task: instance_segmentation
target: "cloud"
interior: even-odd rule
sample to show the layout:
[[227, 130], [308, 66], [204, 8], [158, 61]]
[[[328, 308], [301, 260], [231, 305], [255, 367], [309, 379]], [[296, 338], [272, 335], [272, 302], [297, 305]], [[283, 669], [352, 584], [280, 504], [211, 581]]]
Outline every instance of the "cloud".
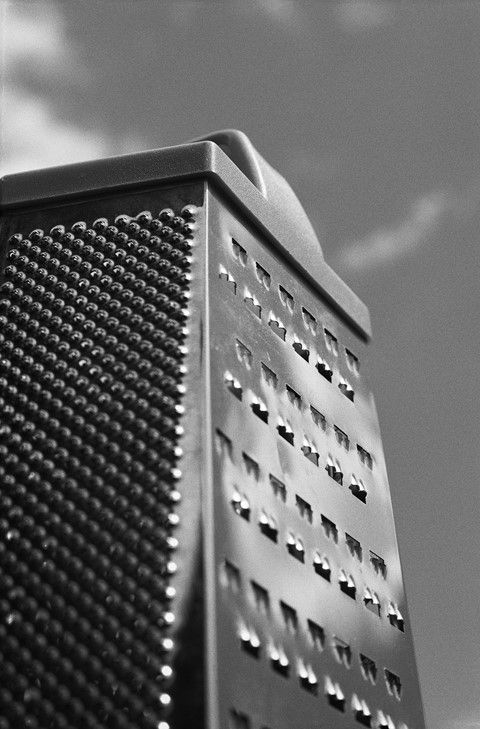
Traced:
[[460, 199], [455, 200], [447, 192], [432, 192], [417, 199], [412, 205], [408, 214], [405, 219], [390, 227], [381, 227], [362, 239], [356, 240], [344, 247], [339, 254], [339, 262], [348, 268], [358, 271], [363, 271], [391, 263], [410, 254], [431, 238], [446, 215], [453, 210], [457, 210]]
[[60, 106], [57, 98], [45, 91], [49, 81], [60, 76], [68, 78], [71, 90], [79, 84], [87, 84], [91, 79], [67, 33], [64, 20], [58, 8], [50, 3], [2, 3], [2, 70], [4, 77], [2, 85], [0, 117], [0, 175], [92, 159], [136, 150], [142, 143], [132, 136], [113, 140], [106, 129], [86, 128], [60, 117], [56, 111]]
[[75, 64], [75, 73], [79, 74], [80, 68], [79, 61], [71, 45], [66, 54], [66, 36], [64, 20], [54, 5], [43, 3], [13, 4], [3, 3], [5, 33], [4, 37], [5, 59], [7, 71], [11, 67], [15, 68], [22, 64], [40, 63], [44, 73], [49, 73], [53, 71], [60, 71], [64, 73]]
[[236, 11], [243, 13], [247, 17], [254, 17], [260, 13], [283, 31], [287, 33], [291, 33], [295, 34], [304, 28], [304, 10], [298, 0], [243, 0], [234, 5]]
[[3, 97], [2, 132], [4, 152], [1, 163], [1, 173], [5, 174], [97, 158], [108, 154], [109, 144], [96, 132], [86, 130], [67, 123], [56, 117], [51, 105], [44, 99], [7, 86], [4, 90]]
[[256, 0], [257, 4], [264, 13], [276, 22], [287, 28], [296, 23], [299, 16], [299, 9], [297, 3], [292, 0]]
[[347, 32], [353, 33], [371, 30], [384, 26], [392, 20], [394, 11], [393, 4], [384, 0], [344, 0], [334, 6], [334, 15], [339, 25]]

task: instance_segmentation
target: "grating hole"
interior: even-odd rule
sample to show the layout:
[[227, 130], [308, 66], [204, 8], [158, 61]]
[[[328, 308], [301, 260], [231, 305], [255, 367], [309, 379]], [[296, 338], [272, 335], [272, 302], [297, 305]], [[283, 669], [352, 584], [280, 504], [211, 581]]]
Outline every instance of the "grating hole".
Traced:
[[300, 395], [291, 387], [287, 383], [286, 390], [289, 401], [296, 407], [301, 411], [302, 405], [302, 400]]
[[357, 450], [359, 458], [362, 464], [366, 466], [371, 470], [373, 469], [373, 460], [372, 456], [366, 449], [361, 446], [357, 444]]
[[342, 592], [351, 598], [355, 600], [356, 598], [356, 586], [354, 581], [352, 575], [347, 575], [344, 570], [341, 570], [339, 578], [339, 585]]
[[279, 296], [282, 303], [290, 312], [293, 312], [294, 306], [294, 298], [283, 286], [279, 285]]
[[231, 588], [234, 593], [239, 593], [241, 588], [241, 576], [239, 568], [229, 561], [225, 559], [223, 569], [225, 577], [226, 584]]
[[313, 520], [313, 513], [311, 505], [308, 502], [298, 495], [296, 495], [296, 505], [301, 516], [307, 520], [311, 524]]
[[370, 561], [376, 573], [381, 575], [386, 580], [387, 568], [384, 559], [372, 551], [370, 551]]
[[271, 386], [275, 389], [277, 388], [278, 378], [275, 372], [264, 363], [262, 361], [261, 365], [262, 375], [267, 384]]
[[241, 648], [246, 652], [253, 656], [253, 657], [258, 658], [260, 654], [261, 642], [257, 634], [253, 629], [246, 626], [241, 626], [240, 631], [240, 638]]
[[359, 655], [361, 670], [363, 677], [367, 680], [374, 684], [376, 683], [377, 671], [377, 667], [375, 661], [364, 654], [360, 653]]
[[308, 330], [314, 335], [316, 334], [317, 326], [316, 318], [309, 312], [306, 308], [302, 307], [302, 317], [305, 325]]
[[388, 692], [398, 700], [401, 700], [402, 686], [401, 681], [399, 676], [387, 669], [385, 669], [384, 674]]
[[251, 724], [250, 719], [247, 715], [232, 708], [229, 714], [229, 729], [251, 729]]
[[304, 455], [316, 466], [318, 466], [319, 460], [319, 453], [315, 445], [308, 440], [307, 436], [304, 436], [303, 443], [301, 449]]
[[342, 485], [343, 483], [343, 473], [340, 465], [338, 460], [334, 460], [330, 453], [327, 458], [327, 463], [325, 469], [330, 477], [339, 484]]
[[286, 501], [287, 492], [285, 484], [277, 478], [271, 474], [269, 474], [269, 478], [270, 482], [274, 495], [284, 502]]
[[345, 349], [347, 364], [349, 368], [354, 374], [359, 375], [359, 360], [349, 349]]
[[266, 514], [266, 512], [262, 510], [259, 519], [259, 526], [262, 533], [263, 534], [272, 541], [276, 543], [278, 538], [278, 529], [276, 521], [274, 518]]
[[277, 336], [284, 342], [286, 338], [286, 328], [280, 320], [276, 318], [276, 316], [272, 313], [270, 313], [268, 325]]
[[311, 693], [316, 694], [318, 685], [318, 679], [311, 666], [306, 664], [300, 660], [298, 666], [299, 666], [298, 671], [300, 683], [301, 687], [307, 691]]
[[[393, 721], [389, 715], [385, 715], [380, 709], [377, 715], [377, 725], [378, 729], [396, 729], [395, 725]], [[405, 723], [401, 723], [398, 727], [398, 729], [408, 729]]]
[[290, 532], [287, 537], [287, 549], [289, 554], [299, 561], [304, 563], [305, 557], [305, 550], [303, 542], [301, 539]]
[[294, 334], [294, 340], [292, 345], [294, 349], [297, 353], [301, 357], [308, 362], [310, 354], [309, 350], [306, 344], [302, 341]]
[[404, 619], [397, 606], [390, 602], [388, 610], [388, 618], [391, 625], [396, 628], [402, 632], [404, 632]]
[[348, 643], [334, 635], [332, 645], [334, 654], [338, 662], [342, 664], [347, 668], [351, 668], [352, 656], [352, 651], [351, 647]]
[[249, 521], [251, 512], [250, 505], [248, 498], [244, 495], [240, 494], [239, 492], [235, 491], [232, 497], [231, 502], [233, 509], [236, 514]]
[[361, 479], [357, 479], [352, 473], [351, 482], [349, 488], [352, 494], [363, 503], [366, 503], [367, 495], [367, 491]]
[[232, 446], [232, 442], [230, 438], [224, 434], [220, 429], [216, 429], [216, 442], [217, 450], [220, 455], [228, 456], [231, 460], [233, 450]]
[[280, 416], [278, 420], [277, 430], [281, 437], [285, 439], [289, 443], [292, 445], [294, 444], [294, 433], [292, 428], [288, 421], [283, 420]]
[[342, 378], [339, 379], [338, 387], [344, 396], [352, 402], [354, 402], [355, 393], [352, 387], [347, 381]]
[[247, 453], [243, 452], [242, 455], [245, 467], [247, 474], [252, 476], [258, 481], [260, 477], [260, 468], [258, 463], [250, 456]]
[[280, 607], [283, 619], [286, 627], [293, 633], [297, 632], [298, 624], [298, 619], [296, 610], [289, 605], [283, 601], [280, 601]]
[[331, 569], [330, 564], [328, 560], [325, 556], [321, 556], [317, 551], [314, 556], [313, 565], [316, 573], [318, 574], [326, 580], [330, 582], [331, 576]]
[[338, 710], [344, 712], [345, 710], [345, 697], [341, 688], [339, 684], [333, 681], [327, 676], [325, 680], [325, 691], [329, 704]]
[[238, 379], [237, 379], [227, 370], [224, 375], [224, 381], [228, 390], [234, 395], [237, 399], [242, 400], [242, 395], [243, 389]]
[[272, 645], [270, 648], [270, 660], [271, 666], [276, 672], [285, 677], [288, 677], [290, 669], [290, 663], [287, 656], [282, 648]]
[[336, 524], [332, 521], [322, 514], [321, 517], [321, 521], [326, 537], [333, 540], [336, 543], [338, 543], [338, 530]]
[[264, 423], [268, 423], [268, 419], [269, 413], [266, 405], [261, 399], [254, 395], [252, 398], [251, 407], [254, 414], [261, 419]]
[[248, 257], [245, 249], [232, 237], [232, 249], [234, 257], [244, 266], [246, 266]]
[[224, 266], [220, 265], [219, 270], [219, 279], [224, 281], [227, 286], [232, 292], [235, 295], [237, 290], [237, 285], [235, 280], [232, 274], [228, 272]]
[[328, 382], [332, 382], [333, 371], [327, 362], [320, 357], [318, 357], [316, 365], [315, 365], [317, 370]]
[[261, 319], [262, 309], [260, 304], [257, 298], [247, 289], [245, 289], [244, 301], [248, 309], [257, 317]]
[[252, 361], [253, 359], [251, 350], [244, 344], [238, 339], [236, 339], [236, 346], [237, 356], [240, 362], [241, 362], [248, 368], [246, 369], [251, 369], [252, 365]]
[[313, 406], [310, 406], [310, 410], [312, 418], [315, 424], [325, 432], [327, 425], [326, 417], [317, 409]]
[[336, 356], [338, 356], [338, 340], [329, 330], [325, 328], [324, 331], [325, 340], [327, 348]]
[[270, 610], [270, 603], [269, 594], [267, 590], [256, 582], [252, 580], [251, 583], [252, 591], [256, 607], [258, 611], [264, 614], [269, 614]]
[[347, 533], [345, 533], [345, 540], [348, 548], [352, 556], [356, 558], [361, 562], [362, 560], [362, 548], [360, 542]]
[[346, 433], [338, 427], [339, 426], [334, 425], [334, 429], [337, 442], [341, 446], [348, 452], [350, 445], [349, 439]]
[[381, 606], [380, 601], [378, 595], [367, 587], [365, 591], [363, 600], [366, 607], [372, 612], [376, 615], [380, 617], [381, 611]]
[[372, 716], [369, 708], [365, 701], [360, 699], [354, 694], [352, 698], [352, 710], [356, 720], [362, 725], [367, 727], [371, 727]]
[[319, 651], [323, 650], [325, 643], [325, 632], [323, 628], [315, 622], [309, 619], [308, 618], [307, 622], [310, 639], [314, 648], [315, 648]]
[[256, 261], [256, 275], [258, 280], [267, 290], [270, 289], [271, 281], [271, 277], [269, 273]]

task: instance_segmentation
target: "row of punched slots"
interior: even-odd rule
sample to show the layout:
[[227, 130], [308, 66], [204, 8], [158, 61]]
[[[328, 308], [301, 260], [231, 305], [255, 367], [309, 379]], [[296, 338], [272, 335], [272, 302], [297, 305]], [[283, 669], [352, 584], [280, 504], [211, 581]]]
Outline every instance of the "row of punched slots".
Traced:
[[[243, 401], [245, 390], [240, 380], [227, 370], [224, 374], [224, 383], [227, 388], [238, 400]], [[254, 414], [268, 425], [270, 414], [264, 401], [252, 392], [250, 399], [250, 406]], [[288, 420], [278, 416], [277, 429], [282, 437], [294, 446], [295, 438], [294, 431]], [[316, 465], [318, 465], [319, 453], [314, 443], [310, 442], [308, 437], [304, 434], [302, 452]], [[337, 442], [347, 453], [350, 449], [350, 437], [341, 429], [337, 425], [333, 425]], [[358, 443], [356, 447], [358, 456], [362, 464], [373, 471], [373, 456], [362, 446]], [[342, 473], [337, 461], [335, 463], [330, 455], [326, 468], [327, 472], [336, 480], [342, 483]], [[311, 405], [310, 413], [315, 424], [318, 425], [326, 433], [326, 417]], [[289, 400], [298, 410], [302, 408], [302, 397], [287, 384], [286, 391]], [[273, 370], [264, 375], [272, 380]], [[266, 367], [264, 364], [261, 372], [265, 372]]]
[[[235, 342], [236, 351], [238, 360], [250, 371], [253, 365], [253, 354], [250, 348], [237, 338]], [[279, 381], [278, 376], [274, 370], [263, 362], [260, 362], [262, 379], [276, 391], [279, 386]], [[303, 411], [304, 407], [304, 398], [289, 384], [285, 382], [285, 389], [289, 400], [298, 410]], [[327, 428], [327, 421], [325, 415], [312, 405], [310, 405], [310, 413], [316, 425], [326, 432]], [[357, 450], [362, 461], [371, 471], [373, 468], [373, 456], [363, 447], [357, 444]], [[338, 442], [348, 451], [350, 446], [350, 439], [345, 432], [336, 425], [333, 425]], [[240, 382], [237, 386], [241, 388]]]
[[[315, 367], [319, 374], [329, 382], [333, 384], [333, 369], [325, 359], [318, 354], [315, 359], [308, 345], [299, 337], [293, 333], [292, 343], [292, 347], [303, 360], [307, 362], [313, 361]], [[256, 296], [245, 286], [243, 297], [244, 302], [247, 307], [258, 319], [262, 320], [263, 314], [262, 315], [263, 308]], [[287, 328], [274, 312], [270, 311], [268, 318], [268, 325], [275, 335], [285, 342], [287, 338]], [[339, 374], [337, 384], [338, 388], [347, 399], [354, 403], [355, 396], [355, 392], [352, 386], [343, 376]], [[225, 282], [235, 296], [237, 293], [237, 285], [236, 281], [230, 272], [222, 265], [219, 266], [219, 279]]]
[[[242, 463], [247, 477], [251, 477], [257, 482], [261, 482], [263, 469], [246, 451], [242, 451]], [[218, 452], [234, 462], [233, 441], [220, 430], [216, 429], [216, 443]], [[287, 504], [288, 494], [286, 484], [273, 474], [269, 473], [268, 477], [270, 485], [275, 496], [283, 503]], [[338, 544], [339, 529], [336, 523], [321, 513], [320, 522], [326, 537]], [[295, 505], [299, 513], [310, 524], [314, 524], [312, 507], [301, 495], [295, 494]], [[237, 491], [232, 502], [238, 513], [248, 520], [250, 519], [250, 504], [248, 498]], [[362, 562], [364, 550], [360, 542], [351, 535], [345, 531], [345, 542], [352, 556]], [[387, 575], [387, 566], [385, 561], [380, 555], [369, 549], [370, 561], [375, 572], [386, 579]], [[272, 518], [272, 523], [276, 521]]]
[[[309, 618], [307, 624], [307, 634], [310, 644], [321, 653], [328, 642], [331, 646], [333, 654], [338, 663], [348, 669], [352, 667], [354, 653], [351, 646], [335, 634], [328, 641], [324, 628]], [[257, 610], [269, 619], [274, 611], [268, 590], [255, 581], [250, 579], [251, 595]], [[278, 604], [278, 610], [286, 631], [294, 636], [300, 632], [301, 626], [296, 609], [282, 600]], [[243, 581], [239, 568], [226, 559], [222, 565], [221, 577], [234, 594], [241, 594]], [[375, 685], [377, 681], [378, 670], [376, 661], [359, 651], [358, 658], [358, 663], [363, 679]], [[400, 701], [402, 694], [402, 683], [400, 677], [388, 668], [384, 668], [383, 673], [388, 694]], [[289, 663], [284, 665], [286, 671]], [[251, 651], [251, 645], [246, 648]]]
[[[264, 723], [254, 725], [249, 715], [235, 708], [230, 708], [229, 717], [228, 729], [257, 729], [272, 729]], [[403, 722], [397, 725], [393, 722], [392, 718], [381, 710], [378, 710], [375, 719], [367, 725], [375, 729], [408, 729], [407, 725]], [[352, 698], [352, 707], [356, 713], [359, 703], [363, 710], [362, 703], [355, 694]], [[335, 690], [335, 684], [330, 681], [329, 688], [333, 687]], [[366, 724], [363, 721], [361, 723]]]
[[[262, 534], [275, 544], [279, 544], [279, 531], [277, 519], [261, 508], [257, 521]], [[305, 546], [302, 538], [288, 529], [284, 542], [288, 553], [300, 563], [305, 564], [308, 560]], [[247, 522], [251, 521], [252, 511], [249, 500], [244, 494], [234, 491], [230, 501], [233, 511]], [[332, 582], [333, 571], [329, 561], [319, 550], [314, 550], [311, 561], [314, 571], [328, 582]], [[341, 592], [353, 600], [357, 599], [358, 590], [354, 577], [342, 568], [339, 570], [338, 583]], [[382, 603], [377, 593], [367, 586], [363, 590], [363, 604], [367, 609], [380, 618], [383, 612]], [[404, 633], [404, 619], [398, 608], [393, 602], [389, 601], [387, 615], [390, 625]], [[328, 529], [335, 529], [334, 534], [338, 537], [335, 524], [324, 516], [322, 521], [326, 533], [332, 534]], [[350, 537], [351, 542], [359, 543]]]
[[[307, 331], [314, 336], [316, 336], [319, 328], [317, 317], [312, 314], [308, 309], [302, 306], [301, 310], [303, 323]], [[255, 275], [260, 284], [268, 291], [271, 289], [271, 275], [258, 261], [254, 261], [254, 269]], [[295, 302], [294, 298], [283, 285], [279, 284], [278, 289], [279, 299], [289, 314], [293, 314], [295, 307]], [[338, 338], [327, 328], [323, 326], [323, 331], [326, 347], [335, 357], [339, 357], [339, 347]], [[245, 268], [248, 264], [248, 255], [246, 250], [232, 237], [231, 241], [233, 257]], [[345, 346], [345, 356], [348, 368], [358, 377], [360, 367], [359, 360], [357, 356]]]

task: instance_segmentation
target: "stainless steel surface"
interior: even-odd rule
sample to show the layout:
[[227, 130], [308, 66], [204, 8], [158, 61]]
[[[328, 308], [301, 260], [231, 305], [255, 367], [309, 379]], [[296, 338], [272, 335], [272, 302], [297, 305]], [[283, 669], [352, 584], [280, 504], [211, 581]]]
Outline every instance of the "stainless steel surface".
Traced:
[[325, 262], [321, 256], [312, 255], [312, 240], [310, 235], [304, 235], [305, 225], [280, 213], [264, 196], [217, 144], [209, 140], [190, 144], [93, 161], [5, 176], [0, 181], [0, 211], [16, 210], [20, 208], [44, 208], [68, 200], [90, 198], [92, 203], [107, 192], [111, 194], [121, 194], [127, 190], [152, 190], [161, 185], [180, 183], [187, 185], [194, 179], [206, 179], [243, 210], [248, 219], [262, 230], [263, 234], [280, 249], [289, 261], [343, 313], [365, 338], [370, 337], [370, 323], [368, 310], [364, 304]]
[[269, 729], [371, 726], [392, 729], [420, 729], [424, 726], [383, 451], [373, 397], [368, 384], [368, 357], [365, 343], [234, 209], [210, 190], [208, 201], [208, 302], [210, 314], [210, 374], [213, 452], [213, 482], [206, 485], [213, 493], [214, 562], [216, 630], [212, 630], [209, 654], [215, 659], [219, 717], [210, 726], [238, 729]]
[[251, 149], [226, 154], [214, 142], [204, 141], [175, 148], [9, 177], [1, 181], [2, 241], [22, 226], [46, 228], [58, 221], [59, 211], [65, 224], [122, 211], [134, 215], [143, 210], [195, 202], [197, 227], [192, 252], [183, 421], [179, 481], [177, 569], [173, 578], [176, 652], [174, 665], [172, 729], [203, 726], [203, 705], [207, 705], [205, 724], [209, 729], [335, 729], [368, 726], [374, 729], [425, 729], [386, 472], [373, 397], [368, 384], [369, 311], [316, 252], [289, 193], [278, 195], [276, 172], [270, 175]]

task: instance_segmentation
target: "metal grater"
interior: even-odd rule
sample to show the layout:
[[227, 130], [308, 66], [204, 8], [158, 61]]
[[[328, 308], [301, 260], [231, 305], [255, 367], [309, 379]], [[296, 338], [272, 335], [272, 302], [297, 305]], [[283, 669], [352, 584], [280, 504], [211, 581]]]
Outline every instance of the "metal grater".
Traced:
[[0, 729], [40, 728], [263, 729], [320, 728], [423, 729], [424, 722], [378, 422], [368, 381], [367, 344], [371, 333], [367, 309], [325, 263], [315, 233], [289, 186], [258, 154], [244, 135], [230, 130], [180, 147], [10, 176], [2, 181], [0, 312]]

